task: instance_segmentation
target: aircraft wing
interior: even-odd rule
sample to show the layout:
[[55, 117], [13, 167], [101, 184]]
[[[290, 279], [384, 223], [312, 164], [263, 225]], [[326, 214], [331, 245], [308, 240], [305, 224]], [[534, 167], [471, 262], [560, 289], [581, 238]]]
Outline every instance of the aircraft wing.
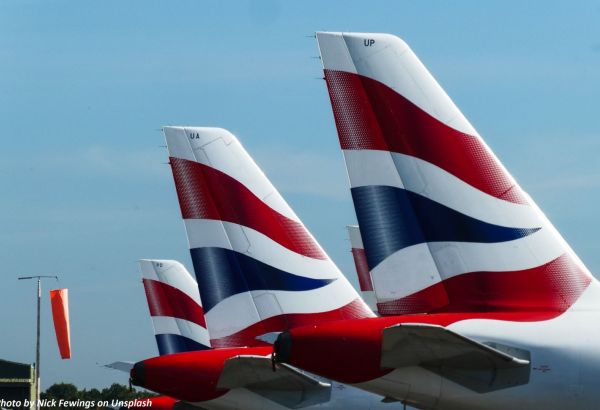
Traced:
[[497, 390], [527, 383], [529, 379], [530, 367], [529, 355], [526, 351], [497, 344], [483, 344], [438, 325], [420, 324], [400, 324], [383, 329], [381, 368], [399, 368], [413, 366], [420, 366], [469, 389], [481, 393]]
[[253, 356], [249, 355], [232, 357], [225, 362], [217, 387], [230, 389], [239, 388], [245, 388], [264, 397], [288, 408], [296, 409], [330, 401], [331, 384], [325, 383], [286, 364], [277, 364], [277, 370], [273, 371], [271, 358], [266, 356]]
[[133, 362], [125, 361], [117, 361], [112, 363], [104, 365], [102, 366], [109, 368], [129, 373], [133, 367], [134, 363]]

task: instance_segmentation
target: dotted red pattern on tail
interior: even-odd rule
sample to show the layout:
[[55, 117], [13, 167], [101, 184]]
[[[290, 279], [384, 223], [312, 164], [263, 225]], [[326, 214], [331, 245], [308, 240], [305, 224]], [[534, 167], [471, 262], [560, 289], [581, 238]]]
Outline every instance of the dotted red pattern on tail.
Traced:
[[387, 86], [375, 80], [352, 73], [325, 69], [325, 75], [339, 137], [341, 148], [347, 150], [369, 149], [389, 151], [413, 156], [431, 163], [441, 168], [476, 188], [492, 196], [515, 203], [527, 204], [527, 197], [504, 170], [479, 137], [465, 134], [454, 129], [439, 121]]
[[167, 284], [157, 281], [149, 279], [143, 279], [143, 283], [146, 295], [151, 316], [154, 317], [159, 316], [172, 317], [186, 320], [195, 323], [204, 328], [206, 328], [205, 318], [203, 308], [187, 294], [176, 288]]
[[373, 291], [373, 286], [368, 265], [366, 257], [365, 250], [357, 248], [352, 248], [352, 253], [356, 269], [359, 283], [360, 290], [364, 292], [369, 291]]
[[248, 227], [262, 233], [281, 245], [295, 252], [308, 257], [325, 260], [327, 257], [302, 224], [286, 217], [273, 209], [237, 180], [222, 172], [197, 162], [171, 157], [170, 160], [183, 219], [208, 219], [219, 220], [234, 223]]
[[382, 316], [422, 313], [491, 312], [555, 312], [557, 316], [572, 306], [591, 282], [592, 278], [576, 264], [570, 255], [565, 254], [550, 262], [531, 269], [503, 272], [470, 272], [450, 278], [404, 298], [378, 304], [378, 311]]

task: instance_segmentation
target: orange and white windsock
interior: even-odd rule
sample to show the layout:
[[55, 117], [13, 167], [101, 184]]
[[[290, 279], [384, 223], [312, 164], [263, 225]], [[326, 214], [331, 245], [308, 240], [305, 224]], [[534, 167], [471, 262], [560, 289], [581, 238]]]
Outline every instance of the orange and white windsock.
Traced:
[[62, 360], [63, 359], [71, 359], [70, 329], [69, 322], [68, 297], [68, 289], [56, 289], [50, 291], [50, 296], [53, 320], [58, 345]]

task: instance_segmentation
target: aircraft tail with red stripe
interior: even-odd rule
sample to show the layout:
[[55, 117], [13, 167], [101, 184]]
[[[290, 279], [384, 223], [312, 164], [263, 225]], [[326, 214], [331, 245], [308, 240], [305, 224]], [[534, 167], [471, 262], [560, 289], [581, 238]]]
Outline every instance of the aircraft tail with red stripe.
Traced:
[[160, 355], [210, 349], [210, 341], [197, 283], [192, 276], [182, 264], [173, 260], [145, 260], [139, 261], [146, 296], [155, 334], [157, 344]]
[[221, 128], [191, 127], [164, 127], [178, 199], [188, 238], [192, 260], [204, 308], [213, 347], [249, 346], [259, 343], [255, 337], [268, 333], [283, 331], [292, 327], [336, 320], [374, 316], [350, 284], [242, 146], [233, 134]]
[[377, 312], [377, 302], [373, 288], [373, 285], [361, 236], [359, 227], [356, 225], [348, 225], [347, 228], [351, 247], [351, 251], [358, 279], [359, 287], [362, 298], [373, 311]]
[[542, 212], [511, 176], [472, 126], [404, 41], [389, 34], [320, 32], [317, 36], [335, 122], [349, 177], [352, 196], [380, 314], [400, 314], [469, 311], [523, 311], [563, 312], [571, 306], [594, 279]]

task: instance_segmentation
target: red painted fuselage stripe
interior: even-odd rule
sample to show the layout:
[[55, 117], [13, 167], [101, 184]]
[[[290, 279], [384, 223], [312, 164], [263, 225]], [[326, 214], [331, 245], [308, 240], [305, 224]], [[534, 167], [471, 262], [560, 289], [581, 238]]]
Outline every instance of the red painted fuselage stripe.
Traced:
[[221, 375], [225, 361], [240, 355], [254, 355], [265, 356], [271, 353], [272, 347], [259, 347], [250, 349], [243, 348], [227, 349], [217, 349], [173, 354], [149, 359], [143, 361], [144, 367], [143, 373], [144, 387], [188, 402], [203, 402], [215, 399], [227, 393], [228, 389], [217, 388], [217, 384]]
[[[533, 322], [549, 320], [558, 316], [563, 312], [551, 311], [529, 311], [527, 312], [476, 312], [429, 314], [381, 317], [360, 320], [340, 321], [314, 326], [308, 326], [292, 329], [291, 358], [289, 364], [330, 379], [349, 384], [368, 382], [384, 376], [394, 370], [381, 368], [382, 333], [385, 328], [403, 323], [433, 324], [446, 327], [457, 322], [473, 319], [482, 319], [521, 322]], [[360, 360], [348, 359], [359, 355]]]

